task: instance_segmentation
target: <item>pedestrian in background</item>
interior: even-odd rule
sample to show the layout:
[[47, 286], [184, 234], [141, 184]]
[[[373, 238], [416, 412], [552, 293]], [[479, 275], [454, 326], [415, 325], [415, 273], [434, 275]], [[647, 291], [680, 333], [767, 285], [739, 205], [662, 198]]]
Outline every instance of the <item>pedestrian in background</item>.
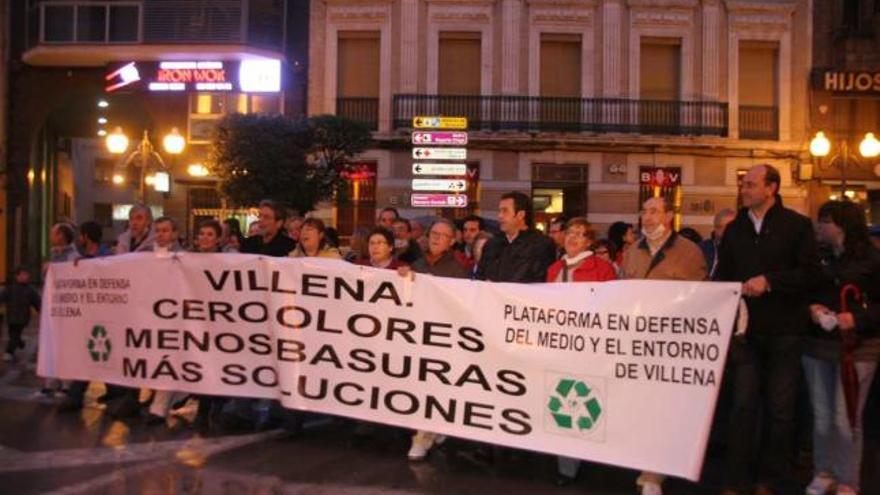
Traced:
[[616, 264], [621, 265], [623, 260], [623, 254], [637, 239], [633, 225], [622, 221], [618, 221], [609, 226], [607, 236], [608, 240], [614, 244], [616, 255], [614, 259]]
[[277, 202], [270, 200], [262, 200], [259, 206], [259, 219], [256, 223], [256, 232], [244, 241], [241, 252], [249, 254], [259, 254], [276, 257], [285, 257], [296, 248], [296, 243], [283, 228], [286, 220], [286, 210]]
[[390, 207], [384, 207], [380, 212], [378, 216], [376, 225], [383, 227], [393, 232], [393, 225], [394, 221], [400, 218], [399, 213], [396, 208]]
[[369, 259], [369, 254], [367, 242], [367, 238], [370, 232], [370, 229], [364, 226], [358, 226], [353, 231], [350, 238], [349, 246], [349, 250], [344, 257], [345, 261], [352, 263], [357, 263], [361, 261]]
[[153, 218], [150, 208], [140, 202], [132, 206], [129, 212], [129, 218], [127, 230], [118, 236], [115, 250], [115, 254], [123, 254], [135, 252], [141, 252], [145, 250], [151, 245], [153, 240], [152, 223]]
[[550, 221], [548, 228], [548, 236], [553, 242], [556, 248], [556, 260], [560, 259], [565, 253], [565, 242], [566, 218], [563, 216], [559, 216]]
[[714, 278], [717, 269], [718, 257], [717, 258], [718, 247], [728, 224], [733, 221], [736, 216], [736, 212], [728, 207], [717, 212], [713, 220], [713, 230], [709, 238], [702, 241], [699, 245], [704, 255], [709, 273], [709, 279]]
[[[880, 251], [873, 248], [869, 240], [863, 207], [848, 201], [831, 201], [821, 206], [818, 213], [817, 236], [821, 246], [820, 253], [821, 275], [809, 295], [811, 320], [802, 360], [813, 411], [813, 450], [814, 478], [806, 489], [807, 495], [822, 495], [835, 491], [837, 495], [855, 495], [859, 493], [862, 452], [862, 414], [880, 357]], [[852, 357], [856, 380], [850, 393], [855, 392], [855, 410], [848, 409], [843, 358], [848, 354]], [[842, 298], [846, 298], [847, 308], [841, 307]]]
[[392, 228], [394, 235], [394, 254], [397, 261], [402, 264], [412, 264], [422, 256], [422, 250], [416, 241], [412, 236], [412, 228], [409, 220], [403, 218], [399, 218], [393, 221]]
[[25, 345], [22, 335], [24, 330], [30, 322], [32, 310], [39, 311], [41, 303], [39, 294], [30, 283], [30, 272], [24, 267], [19, 267], [14, 271], [12, 283], [0, 290], [0, 302], [6, 303], [6, 313], [8, 333], [8, 340], [3, 358], [5, 362], [13, 361], [18, 350], [24, 349]]

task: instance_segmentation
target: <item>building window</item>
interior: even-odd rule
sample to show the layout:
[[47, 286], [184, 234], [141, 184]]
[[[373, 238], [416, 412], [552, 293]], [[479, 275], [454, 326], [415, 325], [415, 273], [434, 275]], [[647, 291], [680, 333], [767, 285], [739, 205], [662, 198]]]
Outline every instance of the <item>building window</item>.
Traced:
[[482, 118], [481, 99], [472, 97], [481, 95], [481, 80], [482, 76], [481, 63], [481, 33], [477, 32], [439, 32], [437, 84], [437, 94], [441, 96], [437, 110], [442, 115], [465, 117], [471, 122], [480, 122]]
[[555, 128], [574, 131], [578, 130], [581, 122], [581, 77], [582, 73], [581, 60], [582, 51], [580, 35], [558, 34], [542, 34], [540, 50], [540, 115], [541, 123], [549, 125]]
[[534, 207], [534, 227], [546, 232], [551, 221], [555, 218], [561, 216], [569, 218], [587, 215], [587, 193], [589, 177], [588, 165], [552, 164], [534, 164], [532, 174], [532, 195]]
[[439, 37], [438, 70], [438, 95], [481, 95], [481, 79], [482, 75], [481, 64], [481, 32], [440, 32]]
[[681, 75], [681, 38], [662, 38], [642, 37], [640, 48], [640, 101], [638, 105], [639, 126], [642, 132], [680, 134], [680, 121]]
[[740, 137], [746, 139], [765, 139], [774, 140], [778, 139], [778, 45], [774, 43], [748, 41], [741, 43], [739, 49], [739, 67], [738, 84]]
[[540, 95], [546, 97], [580, 97], [582, 73], [581, 60], [582, 55], [581, 38], [579, 34], [546, 34], [541, 34], [540, 61]]
[[189, 187], [189, 209], [214, 209], [222, 207], [222, 202], [219, 194], [216, 188], [210, 187]]
[[337, 95], [336, 114], [365, 123], [374, 131], [378, 126], [378, 112], [380, 73], [380, 33], [376, 31], [344, 31], [339, 33], [337, 65]]
[[112, 185], [112, 179], [116, 165], [116, 160], [103, 158], [95, 158], [94, 175], [94, 179], [97, 184], [104, 186]]
[[661, 38], [643, 37], [641, 41], [640, 64], [640, 99], [645, 100], [653, 100], [674, 101], [680, 99], [681, 72], [681, 40], [677, 38]]

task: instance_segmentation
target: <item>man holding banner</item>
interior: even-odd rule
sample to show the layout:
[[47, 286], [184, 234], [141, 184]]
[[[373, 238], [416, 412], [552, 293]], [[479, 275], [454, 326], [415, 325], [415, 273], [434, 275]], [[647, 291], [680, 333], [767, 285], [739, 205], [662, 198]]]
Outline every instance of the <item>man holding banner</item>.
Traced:
[[[674, 209], [667, 199], [661, 196], [648, 199], [644, 202], [641, 213], [642, 232], [643, 236], [641, 240], [631, 245], [624, 253], [623, 264], [624, 278], [631, 279], [670, 280], [682, 280], [701, 281], [705, 279], [707, 273], [705, 261], [701, 251], [697, 245], [673, 231]], [[662, 484], [665, 478], [662, 474], [651, 472], [643, 472], [635, 482], [641, 489], [642, 495], [662, 495]]]

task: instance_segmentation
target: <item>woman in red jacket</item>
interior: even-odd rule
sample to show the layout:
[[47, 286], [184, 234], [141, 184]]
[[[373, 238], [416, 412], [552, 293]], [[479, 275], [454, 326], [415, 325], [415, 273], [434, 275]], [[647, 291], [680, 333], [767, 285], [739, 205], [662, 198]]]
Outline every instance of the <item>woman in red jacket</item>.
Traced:
[[[576, 217], [568, 221], [565, 226], [564, 250], [565, 254], [557, 261], [549, 267], [547, 275], [547, 282], [601, 282], [617, 279], [616, 271], [613, 265], [604, 259], [594, 254], [591, 248], [596, 239], [596, 234], [590, 223], [584, 217]], [[559, 456], [558, 461], [558, 471], [557, 484], [563, 486], [572, 483], [576, 478], [580, 464], [580, 460]]]
[[566, 222], [564, 245], [565, 254], [548, 269], [547, 282], [599, 282], [617, 279], [616, 272], [612, 264], [594, 254], [591, 250], [592, 245], [596, 239], [596, 234], [590, 223], [584, 217], [576, 217]]

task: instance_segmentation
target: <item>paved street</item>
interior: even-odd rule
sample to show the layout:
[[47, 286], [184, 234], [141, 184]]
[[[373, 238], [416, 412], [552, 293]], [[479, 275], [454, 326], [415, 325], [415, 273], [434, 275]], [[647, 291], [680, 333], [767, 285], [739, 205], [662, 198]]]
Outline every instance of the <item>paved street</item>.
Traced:
[[[100, 390], [91, 388], [87, 407], [79, 414], [57, 412], [52, 400], [37, 396], [42, 381], [34, 376], [33, 362], [0, 365], [0, 485], [2, 493], [22, 495], [40, 493], [63, 494], [277, 494], [414, 494], [418, 493], [455, 494], [539, 494], [546, 493], [635, 494], [632, 471], [596, 465], [585, 465], [576, 484], [561, 488], [556, 486], [554, 458], [533, 454], [516, 454], [494, 466], [475, 454], [472, 447], [452, 440], [423, 463], [410, 463], [404, 458], [409, 444], [403, 433], [381, 429], [366, 441], [353, 442], [351, 423], [341, 420], [311, 419], [303, 435], [292, 440], [280, 431], [200, 436], [185, 421], [193, 415], [192, 407], [183, 409], [183, 418], [172, 418], [172, 428], [147, 426], [143, 420], [115, 421], [106, 417], [93, 398]], [[712, 447], [701, 486], [674, 479], [667, 484], [667, 494], [711, 494], [719, 492], [720, 448]], [[880, 494], [880, 453], [878, 449], [876, 398], [865, 415], [873, 419], [865, 456], [865, 494]], [[797, 473], [802, 484], [808, 481], [809, 472], [802, 466]], [[800, 487], [792, 486], [792, 493], [802, 493]]]

